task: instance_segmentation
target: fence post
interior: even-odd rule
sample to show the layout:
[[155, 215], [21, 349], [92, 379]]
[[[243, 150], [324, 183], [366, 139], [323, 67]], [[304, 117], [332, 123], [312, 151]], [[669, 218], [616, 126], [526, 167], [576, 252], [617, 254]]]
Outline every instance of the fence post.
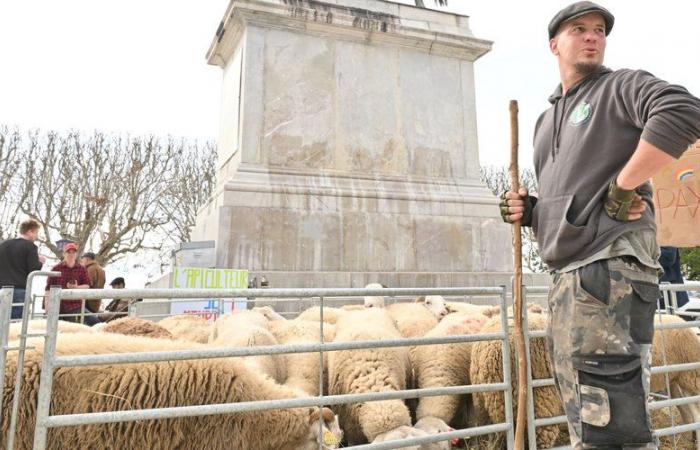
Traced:
[[523, 289], [523, 331], [525, 338], [526, 364], [527, 366], [527, 388], [528, 392], [527, 397], [527, 420], [528, 444], [529, 450], [537, 450], [537, 445], [535, 421], [532, 374], [530, 347], [530, 333], [528, 319], [527, 298], [526, 289]]
[[52, 286], [49, 293], [47, 309], [47, 317], [45, 341], [36, 413], [36, 420], [33, 450], [45, 450], [47, 443], [47, 428], [45, 424], [46, 418], [49, 416], [53, 378], [53, 363], [57, 337], [58, 319], [61, 296], [61, 287]]
[[[14, 288], [11, 286], [3, 286], [0, 292], [0, 338], [1, 352], [2, 356], [0, 360], [0, 383], [4, 383], [2, 387], [4, 388], [7, 349], [8, 343], [8, 339]], [[3, 409], [3, 397], [4, 389], [0, 389], [0, 417], [3, 417], [2, 413]]]
[[500, 301], [501, 315], [501, 327], [504, 334], [503, 344], [502, 348], [504, 383], [506, 387], [504, 394], [505, 420], [510, 426], [506, 437], [507, 449], [512, 450], [514, 445], [514, 430], [515, 426], [513, 418], [512, 385], [510, 348], [507, 301], [507, 287], [503, 284], [500, 289], [502, 289]]

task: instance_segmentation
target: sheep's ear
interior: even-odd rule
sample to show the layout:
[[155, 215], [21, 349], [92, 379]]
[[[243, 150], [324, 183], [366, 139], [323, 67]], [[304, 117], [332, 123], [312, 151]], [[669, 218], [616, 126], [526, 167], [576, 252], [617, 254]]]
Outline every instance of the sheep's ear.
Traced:
[[324, 407], [322, 410], [322, 414], [324, 421], [324, 423], [328, 424], [333, 422], [335, 418], [335, 416], [333, 412], [330, 408]]
[[385, 289], [389, 287], [388, 286], [382, 283], [381, 286], [381, 287]]
[[310, 410], [309, 425], [319, 420], [322, 416], [325, 424], [332, 423], [334, 420], [335, 416], [333, 412], [330, 408], [324, 407], [320, 414], [318, 408], [313, 408]]
[[418, 303], [425, 303], [426, 299], [426, 297], [424, 296], [420, 296], [416, 298], [415, 302]]

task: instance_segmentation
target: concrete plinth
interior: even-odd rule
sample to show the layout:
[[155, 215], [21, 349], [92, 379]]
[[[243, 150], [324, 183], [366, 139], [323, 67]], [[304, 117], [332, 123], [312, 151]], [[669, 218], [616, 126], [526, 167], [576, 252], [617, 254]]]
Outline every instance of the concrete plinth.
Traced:
[[392, 286], [500, 285], [511, 268], [510, 231], [498, 218], [497, 201], [480, 181], [474, 96], [474, 61], [489, 50], [491, 43], [472, 36], [467, 17], [376, 0], [330, 0], [326, 2], [281, 0], [236, 0], [231, 3], [207, 55], [209, 63], [223, 68], [221, 124], [217, 191], [209, 203], [201, 210], [192, 240], [216, 240], [216, 267], [248, 269], [252, 275], [265, 274], [273, 287], [304, 287], [361, 286], [373, 280]]

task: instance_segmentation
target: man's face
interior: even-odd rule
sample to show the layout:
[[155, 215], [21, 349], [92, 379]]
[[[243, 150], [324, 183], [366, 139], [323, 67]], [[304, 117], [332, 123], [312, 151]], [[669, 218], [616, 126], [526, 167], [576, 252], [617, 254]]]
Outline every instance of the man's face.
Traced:
[[69, 251], [64, 251], [63, 254], [64, 261], [69, 264], [75, 264], [75, 263], [77, 259], [77, 253], [74, 249]]
[[83, 266], [87, 266], [88, 264], [91, 260], [89, 258], [85, 257], [81, 257], [80, 260], [80, 264]]
[[603, 16], [598, 13], [592, 13], [567, 21], [561, 25], [557, 34], [550, 42], [550, 49], [558, 58], [560, 65], [584, 75], [590, 74], [602, 65], [606, 46], [605, 23]]
[[38, 240], [39, 236], [39, 228], [35, 228], [37, 229], [30, 230], [26, 233], [26, 237], [31, 241], [34, 242]]
[[114, 289], [124, 289], [125, 287], [125, 285], [120, 283], [116, 283], [111, 287]]

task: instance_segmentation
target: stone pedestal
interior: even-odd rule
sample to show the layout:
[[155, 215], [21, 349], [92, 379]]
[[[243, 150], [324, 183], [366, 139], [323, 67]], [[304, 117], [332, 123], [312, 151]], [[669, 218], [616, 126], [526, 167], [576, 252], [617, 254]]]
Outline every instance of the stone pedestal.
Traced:
[[376, 0], [329, 0], [325, 2], [284, 0], [234, 0], [230, 5], [207, 55], [209, 63], [223, 68], [222, 99], [217, 189], [210, 202], [200, 212], [192, 240], [216, 240], [216, 267], [244, 269], [267, 276], [272, 287], [306, 287], [361, 286], [373, 280], [392, 286], [443, 286], [508, 284], [511, 257], [509, 228], [498, 219], [497, 201], [480, 180], [474, 95], [474, 61], [490, 50], [491, 43], [472, 36], [467, 17]]

